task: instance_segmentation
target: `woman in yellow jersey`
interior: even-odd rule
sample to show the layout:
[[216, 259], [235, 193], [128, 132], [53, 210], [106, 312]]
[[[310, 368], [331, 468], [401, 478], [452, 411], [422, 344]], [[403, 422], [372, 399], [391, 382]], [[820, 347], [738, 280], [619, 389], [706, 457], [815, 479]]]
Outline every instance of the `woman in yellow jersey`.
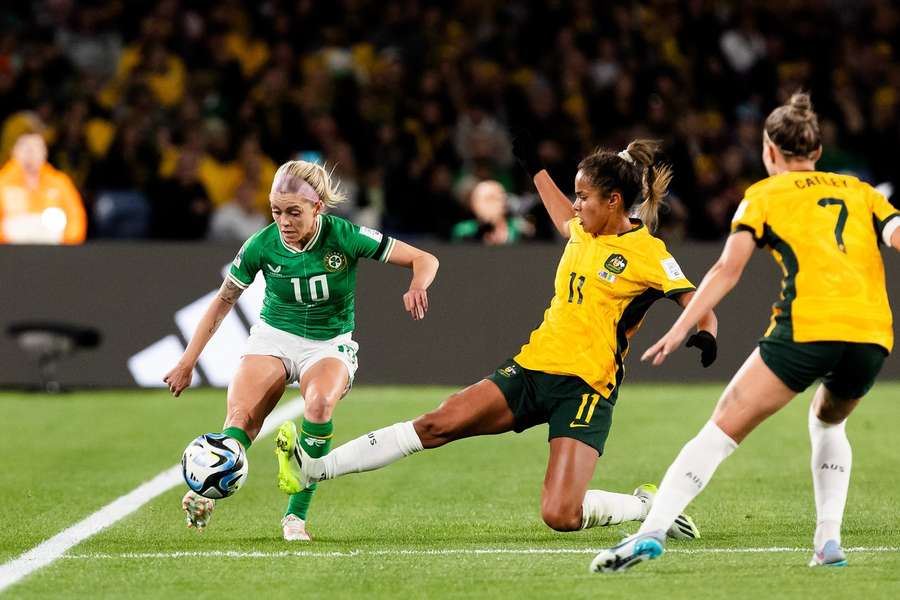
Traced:
[[[541, 508], [544, 522], [555, 530], [566, 531], [643, 519], [652, 502], [656, 486], [641, 486], [632, 495], [587, 489], [608, 434], [613, 408], [624, 373], [623, 362], [631, 338], [653, 301], [668, 296], [685, 306], [695, 290], [660, 240], [649, 234], [671, 175], [670, 167], [654, 164], [657, 146], [654, 142], [634, 141], [622, 152], [598, 151], [581, 161], [575, 181], [576, 199], [573, 206], [538, 163], [532, 144], [518, 154], [531, 174], [555, 226], [568, 240], [555, 277], [554, 296], [541, 324], [519, 354], [488, 377], [448, 398], [440, 407], [414, 420], [377, 430], [341, 446], [322, 459], [310, 458], [302, 447], [297, 446], [288, 473], [280, 473], [283, 491], [292, 493], [315, 482], [350, 473], [377, 469], [422, 449], [435, 448], [462, 438], [523, 430], [542, 423], [549, 423], [550, 458], [543, 487]], [[705, 367], [715, 359], [716, 320], [710, 311], [700, 322], [702, 331], [688, 343], [700, 347]], [[672, 536], [690, 538], [698, 535], [692, 521], [682, 516], [671, 530]]]
[[754, 428], [819, 378], [823, 380], [815, 392], [809, 414], [813, 480], [817, 517], [812, 566], [847, 564], [839, 536], [851, 470], [851, 449], [845, 433], [845, 421], [871, 386], [894, 342], [879, 241], [900, 250], [900, 216], [881, 193], [852, 176], [814, 171], [822, 151], [818, 124], [807, 94], [798, 93], [768, 116], [763, 135], [763, 160], [770, 177], [750, 187], [736, 212], [730, 236], [719, 259], [705, 277], [696, 295], [668, 333], [642, 356], [657, 365], [675, 350], [699, 317], [713, 308], [736, 284], [755, 246], [767, 246], [783, 271], [782, 292], [773, 307], [772, 322], [759, 344], [725, 389], [707, 425], [683, 449], [665, 475], [652, 510], [636, 535], [597, 555], [591, 567], [597, 571], [617, 571], [662, 553], [663, 531], [704, 487], [718, 466]]

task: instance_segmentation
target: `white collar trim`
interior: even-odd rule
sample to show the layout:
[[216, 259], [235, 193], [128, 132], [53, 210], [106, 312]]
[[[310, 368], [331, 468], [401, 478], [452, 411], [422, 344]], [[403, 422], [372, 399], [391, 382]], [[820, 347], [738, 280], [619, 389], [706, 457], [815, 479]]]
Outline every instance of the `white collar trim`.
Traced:
[[322, 214], [316, 216], [316, 224], [315, 222], [316, 231], [312, 237], [303, 248], [298, 248], [287, 243], [284, 239], [280, 231], [280, 229], [278, 230], [279, 238], [283, 246], [289, 251], [296, 254], [302, 253], [312, 248], [315, 244], [320, 236], [322, 228], [321, 220], [322, 218]]

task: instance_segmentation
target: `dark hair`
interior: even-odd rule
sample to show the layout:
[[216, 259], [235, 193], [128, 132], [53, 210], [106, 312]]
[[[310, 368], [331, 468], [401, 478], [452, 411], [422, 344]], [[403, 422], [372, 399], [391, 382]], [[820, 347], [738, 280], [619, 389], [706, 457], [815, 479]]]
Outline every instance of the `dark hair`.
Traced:
[[624, 151], [620, 153], [599, 149], [581, 161], [578, 167], [591, 185], [607, 193], [618, 190], [622, 195], [625, 209], [635, 213], [651, 231], [655, 228], [660, 208], [673, 174], [672, 169], [669, 165], [655, 162], [660, 149], [660, 141], [641, 139], [632, 141]]
[[810, 158], [822, 146], [817, 114], [813, 111], [809, 94], [798, 92], [793, 94], [787, 103], [773, 110], [767, 118], [765, 124], [765, 131], [768, 137], [778, 148], [786, 158]]

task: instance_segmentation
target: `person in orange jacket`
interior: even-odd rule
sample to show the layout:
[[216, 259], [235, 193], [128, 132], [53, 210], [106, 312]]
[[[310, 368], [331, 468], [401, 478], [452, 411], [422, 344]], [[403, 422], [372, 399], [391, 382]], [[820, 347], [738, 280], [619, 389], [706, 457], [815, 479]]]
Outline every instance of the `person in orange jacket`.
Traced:
[[68, 175], [47, 164], [47, 145], [39, 133], [27, 133], [18, 138], [13, 148], [12, 157], [0, 170], [0, 243], [23, 243], [78, 244], [84, 241], [86, 233], [86, 215], [81, 196]]

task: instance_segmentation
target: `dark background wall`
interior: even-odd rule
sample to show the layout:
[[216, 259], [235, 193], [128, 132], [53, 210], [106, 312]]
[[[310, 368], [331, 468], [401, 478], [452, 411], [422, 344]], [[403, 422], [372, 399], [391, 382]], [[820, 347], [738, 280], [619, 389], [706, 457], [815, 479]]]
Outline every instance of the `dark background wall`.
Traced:
[[[126, 365], [128, 358], [167, 335], [178, 334], [174, 312], [220, 286], [222, 269], [237, 251], [234, 245], [95, 243], [80, 247], [8, 246], [0, 248], [0, 319], [4, 332], [0, 338], [0, 386], [17, 386], [38, 383], [36, 364], [5, 333], [8, 324], [24, 320], [59, 320], [97, 327], [104, 337], [101, 348], [79, 353], [63, 361], [59, 374], [64, 386], [131, 386], [136, 385]], [[562, 244], [499, 247], [424, 245], [441, 259], [441, 270], [429, 294], [431, 309], [425, 321], [413, 322], [403, 310], [401, 297], [409, 282], [407, 270], [368, 261], [361, 262], [357, 294], [357, 328], [354, 336], [361, 346], [357, 383], [466, 384], [477, 380], [519, 349], [542, 316], [552, 294], [552, 283]], [[678, 315], [678, 305], [665, 299], [652, 308], [641, 331], [633, 339], [626, 367], [628, 381], [674, 381], [727, 380], [744, 359], [768, 324], [769, 306], [778, 294], [779, 270], [765, 252], [757, 252], [737, 289], [718, 307], [720, 358], [709, 370], [700, 368], [697, 353], [691, 349], [674, 354], [660, 369], [640, 364], [638, 357]], [[693, 244], [669, 248], [696, 285], [720, 252], [720, 244]], [[897, 256], [885, 256], [889, 291], [893, 299], [900, 297]], [[882, 378], [900, 378], [900, 363], [892, 356], [886, 363]]]

